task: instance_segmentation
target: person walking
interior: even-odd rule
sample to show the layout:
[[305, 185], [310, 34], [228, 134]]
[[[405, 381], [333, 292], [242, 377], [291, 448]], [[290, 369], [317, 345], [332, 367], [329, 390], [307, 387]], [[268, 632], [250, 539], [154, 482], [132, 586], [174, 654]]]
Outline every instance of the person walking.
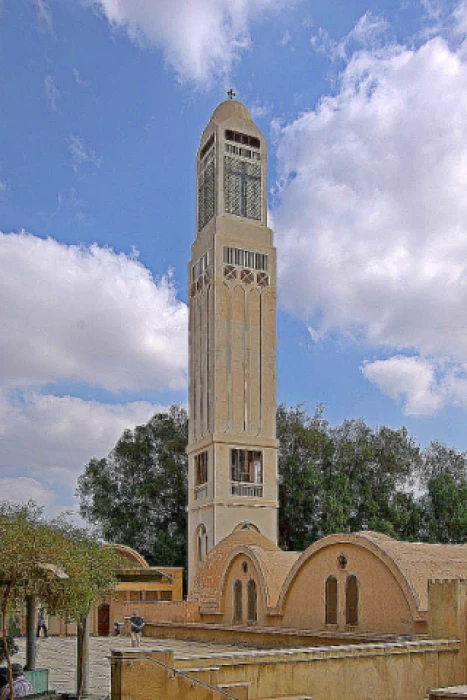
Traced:
[[45, 613], [44, 608], [40, 608], [38, 614], [37, 637], [38, 639], [40, 636], [41, 629], [42, 630], [44, 638], [48, 638], [48, 632]]
[[145, 626], [144, 618], [139, 614], [139, 610], [135, 609], [132, 616], [130, 618], [130, 622], [131, 644], [132, 647], [141, 647], [141, 638], [144, 626]]

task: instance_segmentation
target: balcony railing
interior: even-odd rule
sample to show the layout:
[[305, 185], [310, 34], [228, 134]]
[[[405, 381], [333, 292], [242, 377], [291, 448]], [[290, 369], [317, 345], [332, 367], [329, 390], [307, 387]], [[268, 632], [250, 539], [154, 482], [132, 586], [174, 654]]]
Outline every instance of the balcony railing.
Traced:
[[232, 496], [237, 496], [255, 498], [261, 498], [263, 495], [263, 485], [254, 484], [242, 482], [231, 482], [231, 486], [230, 491]]
[[204, 485], [195, 486], [195, 490], [194, 495], [195, 499], [198, 500], [207, 497], [208, 493], [208, 485], [206, 484], [202, 484]]

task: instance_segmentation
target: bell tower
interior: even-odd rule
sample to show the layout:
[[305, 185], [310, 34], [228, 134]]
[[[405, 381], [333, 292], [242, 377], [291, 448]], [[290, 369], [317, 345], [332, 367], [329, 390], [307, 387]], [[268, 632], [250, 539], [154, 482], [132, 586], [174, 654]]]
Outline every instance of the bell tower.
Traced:
[[277, 531], [276, 346], [276, 255], [271, 231], [267, 226], [267, 144], [246, 107], [230, 98], [218, 105], [202, 135], [197, 156], [197, 234], [189, 267], [189, 383], [188, 508], [189, 582], [211, 548], [234, 530], [248, 524], [276, 543]]

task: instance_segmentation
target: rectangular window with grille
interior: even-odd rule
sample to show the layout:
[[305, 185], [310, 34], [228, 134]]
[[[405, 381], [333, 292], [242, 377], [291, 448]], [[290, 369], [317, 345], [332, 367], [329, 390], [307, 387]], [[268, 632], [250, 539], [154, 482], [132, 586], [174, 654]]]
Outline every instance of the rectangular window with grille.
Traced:
[[263, 484], [263, 473], [262, 452], [254, 450], [235, 449], [231, 449], [231, 481], [236, 482], [249, 483], [259, 485]]
[[208, 158], [205, 166], [201, 168], [198, 179], [198, 230], [201, 230], [211, 219], [215, 214], [215, 161], [213, 156]]
[[230, 156], [224, 156], [224, 182], [225, 210], [227, 213], [256, 220], [261, 220], [262, 216], [262, 196], [261, 167], [259, 164], [246, 162]]
[[224, 249], [224, 263], [228, 265], [234, 265], [262, 271], [268, 271], [268, 256], [265, 254], [258, 253], [226, 246]]

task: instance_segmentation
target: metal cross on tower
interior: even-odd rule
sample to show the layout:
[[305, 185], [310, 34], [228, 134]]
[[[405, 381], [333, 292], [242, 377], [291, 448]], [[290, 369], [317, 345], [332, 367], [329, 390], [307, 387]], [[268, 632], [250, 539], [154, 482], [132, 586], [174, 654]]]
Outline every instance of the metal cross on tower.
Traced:
[[233, 99], [236, 95], [236, 94], [232, 88], [230, 88], [226, 93], [229, 98], [229, 99]]

